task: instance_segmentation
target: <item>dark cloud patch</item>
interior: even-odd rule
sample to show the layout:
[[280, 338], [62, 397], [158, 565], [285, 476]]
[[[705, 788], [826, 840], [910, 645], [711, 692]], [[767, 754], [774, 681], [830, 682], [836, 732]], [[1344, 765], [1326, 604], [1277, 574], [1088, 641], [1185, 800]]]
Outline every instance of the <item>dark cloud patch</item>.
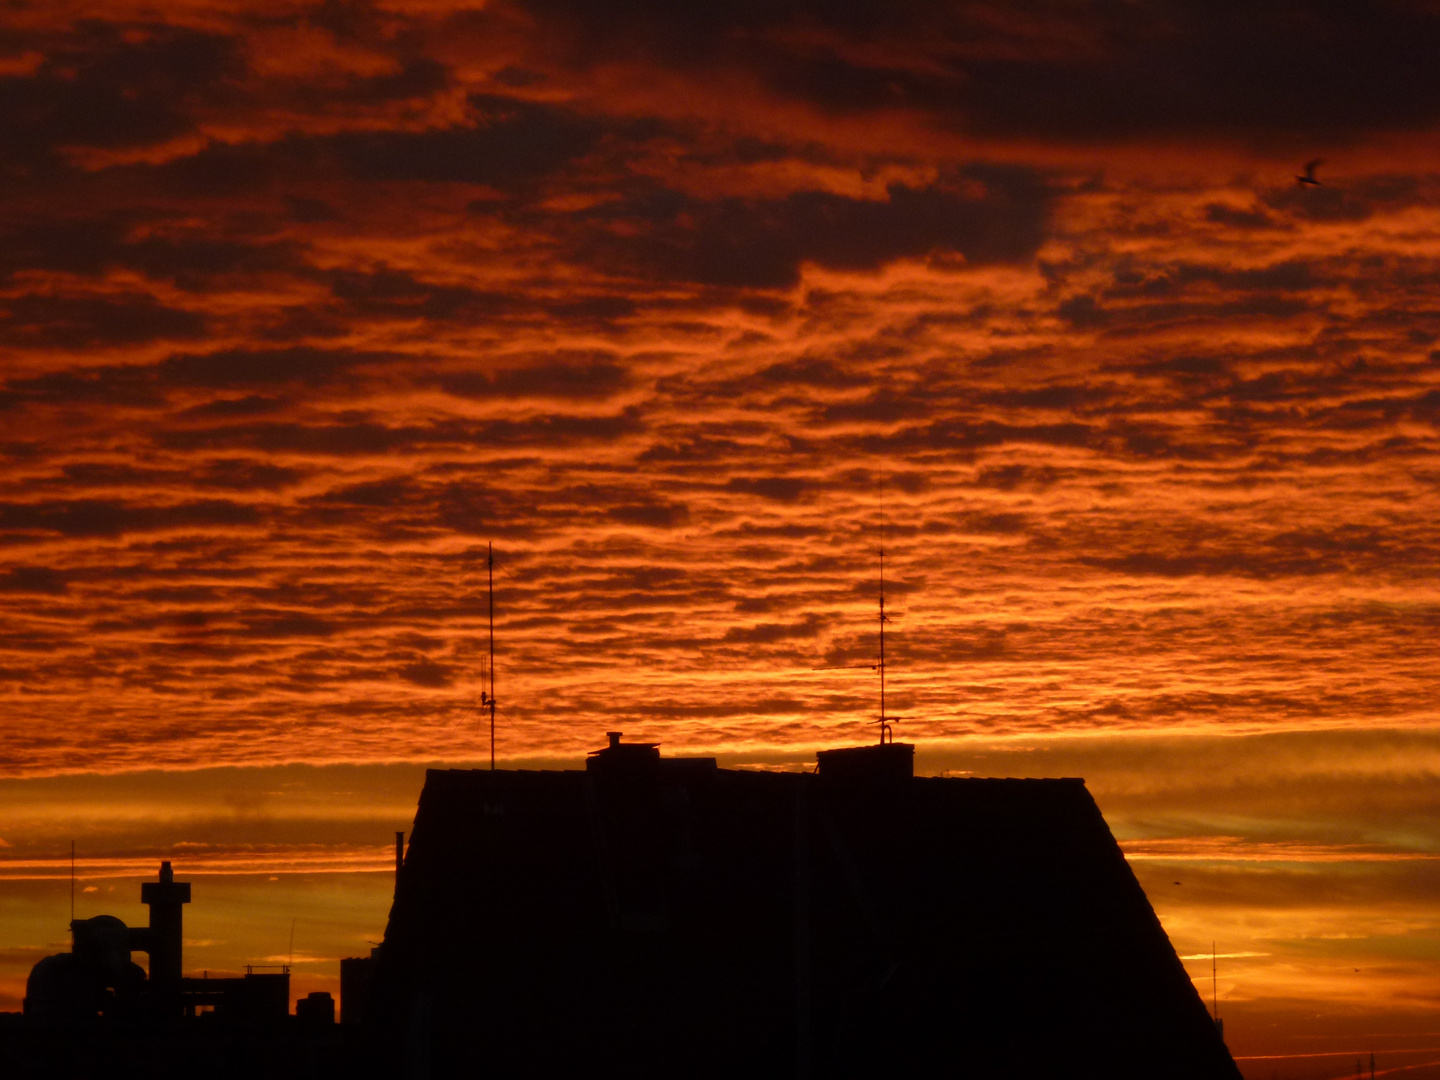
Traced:
[[323, 199], [307, 196], [290, 196], [285, 201], [287, 212], [286, 217], [299, 224], [314, 224], [335, 222], [341, 220], [342, 215], [336, 207]]
[[97, 499], [76, 499], [0, 504], [0, 530], [48, 533], [79, 537], [112, 537], [128, 533], [187, 528], [205, 528], [250, 526], [261, 522], [261, 513], [255, 506], [223, 500], [197, 500], [167, 505], [149, 505]]
[[671, 5], [645, 0], [603, 5], [583, 0], [527, 0], [521, 5], [562, 37], [570, 64], [589, 65], [629, 56], [683, 71], [736, 68], [752, 71], [778, 94], [833, 112], [848, 113], [909, 107], [965, 131], [1070, 142], [1188, 135], [1303, 143], [1348, 139], [1371, 130], [1423, 130], [1440, 119], [1440, 90], [1427, 75], [1430, 59], [1440, 48], [1440, 16], [1424, 5], [1395, 2], [1359, 7], [1282, 2], [1261, 8], [1231, 0], [1218, 4], [1187, 0], [1162, 6], [1074, 6], [1050, 0], [1028, 7], [1023, 18], [1003, 4], [821, 4], [809, 0]]
[[285, 404], [281, 399], [252, 394], [236, 398], [219, 398], [188, 408], [179, 414], [182, 418], [193, 419], [204, 419], [208, 418], [223, 419], [271, 414], [283, 409]]
[[357, 78], [341, 88], [327, 88], [325, 104], [333, 105], [336, 100], [358, 104], [375, 105], [431, 96], [445, 89], [451, 82], [451, 75], [447, 66], [431, 57], [413, 56], [401, 62], [397, 70]]
[[761, 370], [754, 377], [763, 382], [779, 385], [795, 385], [826, 389], [846, 389], [866, 384], [871, 378], [864, 372], [842, 368], [829, 358], [803, 357], [794, 360], [777, 362]]
[[882, 453], [909, 451], [942, 450], [969, 452], [997, 446], [1032, 444], [1065, 447], [1084, 447], [1100, 441], [1100, 433], [1090, 425], [1077, 422], [1025, 425], [986, 421], [944, 420], [928, 424], [905, 427], [893, 433], [864, 435], [854, 441], [865, 450]]
[[88, 19], [73, 26], [67, 34], [22, 43], [43, 52], [44, 59], [33, 73], [0, 78], [0, 143], [4, 144], [9, 167], [51, 165], [58, 151], [68, 147], [118, 148], [156, 144], [191, 131], [198, 107], [229, 97], [228, 84], [243, 72], [237, 38], [159, 23], [117, 24]]
[[1027, 531], [1033, 521], [1029, 514], [1011, 512], [964, 514], [958, 523], [964, 532], [994, 535], [1016, 535]]
[[1352, 222], [1365, 220], [1383, 210], [1391, 211], [1417, 205], [1434, 205], [1437, 199], [1436, 180], [1433, 175], [1387, 175], [1350, 177], [1314, 186], [1297, 184], [1271, 190], [1262, 194], [1263, 203], [1271, 209], [1286, 214], [1289, 218], [1321, 222]]
[[53, 568], [40, 566], [14, 566], [0, 576], [0, 593], [35, 594], [57, 596], [68, 592], [68, 583], [66, 577]]
[[1007, 492], [1018, 490], [1044, 491], [1053, 486], [1060, 478], [1060, 471], [1052, 467], [1017, 464], [1009, 464], [988, 467], [980, 470], [975, 479], [976, 486]]
[[302, 161], [334, 163], [350, 178], [362, 181], [462, 182], [506, 189], [554, 174], [589, 153], [606, 133], [606, 124], [558, 106], [492, 96], [475, 96], [470, 103], [483, 117], [475, 125], [417, 132], [349, 132], [323, 137], [292, 136], [279, 150], [282, 155]]
[[799, 500], [806, 491], [808, 484], [804, 478], [787, 476], [764, 476], [762, 477], [732, 477], [725, 486], [727, 490], [755, 495], [768, 500], [783, 503], [793, 503]]
[[61, 471], [63, 483], [77, 487], [92, 488], [138, 487], [156, 485], [172, 482], [182, 474], [172, 469], [150, 468], [132, 464], [103, 461], [73, 461], [65, 464]]
[[1056, 313], [1059, 318], [1077, 329], [1088, 330], [1099, 329], [1108, 325], [1111, 319], [1110, 313], [1102, 308], [1094, 295], [1082, 294], [1067, 298], [1057, 306]]
[[880, 473], [864, 468], [844, 470], [834, 481], [857, 490], [869, 489], [881, 492], [897, 491], [912, 495], [922, 494], [932, 488], [932, 479], [929, 474], [918, 470], [887, 473]]
[[[622, 164], [637, 148], [667, 130], [659, 121], [584, 113], [564, 106], [493, 95], [476, 95], [467, 99], [472, 120], [438, 128], [364, 126], [336, 131], [294, 132], [273, 141], [212, 142], [199, 152], [160, 164], [131, 167], [136, 180], [160, 190], [208, 196], [271, 192], [287, 200], [287, 218], [327, 222], [335, 217], [334, 203], [290, 194], [297, 181], [438, 184], [471, 184], [528, 199], [538, 194], [537, 187], [576, 170], [597, 153]], [[328, 91], [316, 88], [313, 108], [327, 109], [335, 105]], [[475, 202], [477, 212], [492, 213], [496, 208], [488, 198]], [[418, 63], [410, 70], [439, 76], [440, 68]], [[386, 82], [385, 89], [394, 91], [398, 84]]]
[[1114, 389], [1106, 386], [1069, 383], [1058, 383], [1040, 387], [992, 392], [983, 397], [986, 402], [1010, 408], [1053, 410], [1071, 410], [1110, 399], [1115, 393]]
[[[1417, 565], [1417, 552], [1406, 550], [1405, 540], [1371, 526], [1342, 524], [1329, 529], [1295, 529], [1259, 537], [1246, 544], [1233, 537], [1217, 537], [1217, 543], [1200, 548], [1192, 544], [1155, 544], [1155, 549], [1102, 556], [1081, 556], [1081, 563], [1127, 575], [1178, 578], [1194, 576], [1236, 576], [1266, 580], [1340, 573], [1375, 573], [1388, 564]], [[1421, 556], [1419, 563], [1430, 563], [1429, 556]]]
[[241, 620], [242, 628], [238, 632], [240, 636], [264, 639], [331, 637], [339, 629], [333, 622], [304, 612], [267, 612], [244, 615]]
[[1259, 208], [1245, 209], [1221, 203], [1210, 203], [1205, 208], [1205, 217], [1207, 221], [1233, 228], [1245, 230], [1275, 229], [1283, 227], [1282, 223]]
[[[1171, 554], [1159, 552], [1137, 552], [1118, 556], [1082, 557], [1080, 561], [1096, 568], [1127, 575], [1177, 578], [1199, 575], [1269, 576], [1269, 568], [1254, 554], [1231, 550], [1219, 552]], [[1317, 563], [1309, 563], [1309, 573], [1319, 572], [1322, 568]], [[1307, 569], [1303, 566], [1295, 569], [1302, 573]]]
[[433, 689], [447, 688], [453, 684], [452, 668], [427, 659], [404, 665], [397, 672], [403, 680], [417, 686]]
[[1290, 292], [1306, 291], [1329, 283], [1330, 277], [1305, 260], [1287, 260], [1262, 267], [1242, 268], [1210, 264], [1185, 263], [1149, 268], [1125, 267], [1115, 271], [1113, 284], [1106, 291], [1106, 297], [1157, 299], [1173, 297], [1197, 286], [1213, 286], [1222, 290]]
[[654, 528], [667, 529], [685, 525], [689, 520], [690, 514], [689, 507], [683, 503], [649, 501], [617, 505], [609, 508], [606, 513], [609, 518], [623, 524]]
[[1136, 371], [1143, 374], [1155, 374], [1189, 383], [1198, 382], [1211, 382], [1229, 376], [1230, 362], [1227, 358], [1204, 354], [1182, 353], [1177, 355], [1148, 360], [1134, 366]]
[[[394, 359], [394, 354], [295, 346], [275, 349], [229, 349], [206, 353], [177, 353], [155, 365], [123, 364], [90, 368], [80, 367], [0, 384], [0, 409], [38, 405], [69, 406], [80, 404], [159, 407], [177, 390], [233, 391], [286, 386], [317, 386], [354, 375], [355, 369], [386, 364]], [[180, 415], [196, 420], [262, 415], [283, 407], [277, 399], [254, 393], [238, 398], [223, 398], [190, 408]]]
[[407, 478], [397, 477], [388, 479], [345, 486], [328, 492], [312, 501], [319, 503], [338, 504], [355, 507], [381, 508], [398, 506], [410, 500], [416, 493], [416, 489]]
[[492, 397], [546, 397], [564, 399], [605, 399], [626, 388], [631, 382], [629, 372], [611, 354], [591, 354], [562, 353], [527, 364], [505, 367], [493, 372], [461, 372], [442, 377], [439, 384], [448, 393], [463, 397], [482, 399]]
[[538, 443], [568, 444], [591, 441], [610, 441], [629, 435], [642, 433], [646, 428], [640, 408], [628, 407], [619, 413], [594, 415], [546, 415], [523, 421], [497, 420], [485, 423], [476, 430], [472, 441], [477, 445], [518, 445]]
[[1166, 323], [1212, 321], [1233, 318], [1289, 319], [1317, 310], [1320, 306], [1302, 297], [1286, 297], [1260, 293], [1231, 299], [1198, 298], [1188, 301], [1119, 303], [1099, 308], [1092, 297], [1077, 297], [1058, 306], [1057, 314], [1078, 329], [1104, 329], [1112, 333], [1129, 332]]
[[922, 392], [902, 393], [887, 389], [875, 392], [861, 400], [834, 403], [817, 410], [815, 418], [824, 423], [891, 423], [922, 418], [931, 415], [935, 408], [935, 402]]
[[547, 76], [542, 73], [510, 65], [507, 65], [492, 76], [493, 80], [500, 85], [512, 89], [523, 89], [541, 84], [547, 81]]
[[819, 191], [803, 191], [773, 200], [730, 198], [699, 202], [674, 192], [656, 191], [599, 208], [588, 217], [589, 230], [570, 239], [578, 255], [614, 272], [735, 287], [780, 288], [794, 286], [806, 261], [842, 270], [873, 270], [895, 260], [958, 252], [971, 264], [1022, 262], [1034, 255], [1044, 238], [1052, 194], [1038, 172], [1015, 166], [970, 165], [945, 182], [919, 188], [893, 183], [885, 200], [858, 199]]
[[0, 302], [0, 339], [14, 345], [31, 348], [44, 347], [76, 348], [90, 346], [131, 345], [164, 339], [191, 339], [201, 337], [205, 330], [205, 319], [196, 313], [163, 305], [147, 294], [132, 293], [120, 296], [88, 296], [22, 295]]
[[825, 622], [817, 615], [811, 614], [795, 622], [787, 623], [762, 623], [749, 626], [734, 626], [724, 634], [721, 640], [725, 643], [754, 644], [772, 644], [780, 641], [816, 638], [823, 629]]
[[657, 442], [642, 451], [637, 460], [642, 463], [656, 463], [674, 465], [694, 465], [725, 460], [732, 461], [746, 452], [746, 446], [737, 440], [708, 435], [702, 433], [676, 441]]
[[569, 322], [606, 322], [632, 315], [639, 309], [635, 301], [627, 297], [607, 294], [528, 297], [517, 291], [477, 289], [469, 286], [426, 281], [407, 272], [384, 267], [371, 271], [337, 270], [325, 275], [346, 316], [382, 319], [422, 319], [432, 322], [472, 323], [521, 316], [547, 316]]
[[302, 246], [288, 241], [255, 241], [231, 239], [218, 235], [179, 234], [131, 240], [116, 248], [110, 255], [110, 265], [135, 269], [157, 280], [169, 281], [184, 290], [207, 291], [225, 279], [296, 273], [305, 270]]
[[334, 423], [313, 424], [276, 422], [219, 425], [211, 427], [158, 430], [151, 436], [156, 445], [175, 450], [212, 450], [246, 448], [268, 452], [284, 452], [333, 456], [363, 456], [392, 454], [437, 447], [564, 446], [594, 441], [605, 442], [644, 432], [645, 426], [639, 409], [629, 408], [618, 413], [594, 415], [550, 414], [515, 420], [472, 421], [456, 419], [413, 425], [390, 425], [361, 416]]
[[304, 471], [267, 462], [240, 458], [226, 458], [207, 461], [192, 473], [195, 486], [234, 491], [278, 491], [299, 483], [305, 476]]
[[230, 349], [200, 354], [177, 354], [161, 362], [154, 370], [155, 381], [162, 386], [227, 390], [296, 384], [314, 386], [331, 381], [362, 366], [385, 364], [395, 359], [395, 354], [374, 352], [324, 349], [308, 346], [274, 349]]
[[492, 318], [513, 311], [517, 299], [510, 293], [474, 289], [470, 287], [427, 282], [409, 273], [384, 267], [370, 272], [347, 270], [334, 271], [328, 276], [332, 292], [352, 313], [387, 318], [422, 318], [433, 321]]
[[1143, 137], [1187, 132], [1200, 135], [1339, 139], [1372, 130], [1427, 126], [1440, 116], [1440, 92], [1421, 77], [1423, 58], [1440, 45], [1440, 20], [1421, 6], [1389, 3], [1365, 10], [1282, 3], [1260, 10], [1242, 3], [1205, 4], [1191, 1], [1158, 9], [1091, 9], [1078, 17], [1088, 38], [1101, 45], [1087, 56], [977, 59], [958, 64], [968, 79], [959, 97], [969, 129], [992, 132], [1025, 132], [1059, 140]]
[[377, 422], [361, 421], [334, 424], [266, 423], [220, 425], [208, 428], [160, 430], [152, 436], [157, 445], [176, 450], [251, 448], [255, 450], [341, 456], [382, 454], [407, 447], [449, 441], [444, 435], [458, 436], [453, 428], [419, 428], [391, 427]]
[[154, 228], [154, 221], [139, 213], [120, 213], [100, 218], [58, 213], [32, 221], [22, 220], [0, 230], [0, 273], [10, 278], [23, 271], [48, 270], [93, 277], [115, 270], [131, 270], [191, 291], [203, 291], [223, 280], [303, 271], [303, 247], [289, 240], [232, 239], [213, 231], [201, 231], [192, 227], [169, 231]]
[[107, 405], [112, 406], [153, 407], [164, 404], [165, 397], [155, 385], [151, 370], [139, 365], [109, 365], [91, 369], [81, 368], [56, 372], [30, 378], [12, 380], [0, 386], [0, 410], [37, 406]]

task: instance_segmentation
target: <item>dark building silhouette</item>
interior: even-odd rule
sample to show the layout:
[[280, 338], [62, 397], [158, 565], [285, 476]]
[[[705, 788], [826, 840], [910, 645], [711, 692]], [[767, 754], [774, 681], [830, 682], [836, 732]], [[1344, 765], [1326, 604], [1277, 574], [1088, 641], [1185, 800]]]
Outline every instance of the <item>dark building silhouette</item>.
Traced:
[[[343, 957], [340, 962], [341, 1017], [343, 1023], [353, 1028], [360, 1024], [366, 1014], [370, 991], [374, 977], [379, 949], [373, 947], [368, 957]], [[404, 859], [404, 831], [395, 831], [395, 871], [397, 886]]]
[[1239, 1078], [1238, 1070], [1082, 780], [914, 778], [912, 746], [893, 744], [821, 752], [816, 775], [723, 770], [710, 758], [664, 758], [654, 744], [626, 744], [614, 733], [583, 771], [429, 771], [363, 1017], [376, 1070], [394, 1076], [914, 1077]]
[[[364, 1059], [349, 1061], [335, 1019], [331, 995], [316, 992], [297, 1003], [296, 1016], [289, 1016], [290, 974], [287, 966], [272, 971], [248, 967], [244, 976], [229, 978], [183, 976], [183, 909], [191, 899], [191, 884], [175, 881], [170, 862], [164, 862], [157, 881], [142, 883], [141, 898], [150, 908], [149, 926], [132, 928], [110, 914], [72, 922], [73, 950], [43, 959], [31, 970], [23, 1014], [0, 1014], [0, 1079], [17, 1080], [106, 1077], [110, 1080], [178, 1080], [204, 1076], [208, 1080], [251, 1080], [259, 1074], [274, 1080], [350, 1077], [367, 1071]], [[130, 958], [135, 950], [149, 953], [149, 974]]]
[[335, 1023], [335, 1003], [331, 994], [322, 991], [310, 992], [305, 998], [296, 1000], [295, 1015], [298, 1020], [308, 1026], [324, 1027]]
[[352, 1026], [361, 1022], [366, 1013], [376, 964], [376, 950], [372, 950], [372, 956], [341, 958], [340, 966], [341, 1022]]
[[[149, 927], [131, 928], [110, 914], [72, 922], [73, 951], [44, 958], [31, 969], [23, 1014], [39, 1024], [73, 1025], [101, 1018], [116, 1022], [152, 1024], [207, 1013], [228, 1021], [250, 1024], [281, 1023], [289, 1016], [289, 968], [276, 972], [256, 972], [250, 967], [244, 977], [208, 979], [183, 977], [183, 905], [191, 902], [191, 884], [175, 881], [170, 861], [163, 861], [156, 881], [141, 883], [141, 901], [150, 908]], [[130, 959], [133, 951], [149, 953], [149, 975]]]

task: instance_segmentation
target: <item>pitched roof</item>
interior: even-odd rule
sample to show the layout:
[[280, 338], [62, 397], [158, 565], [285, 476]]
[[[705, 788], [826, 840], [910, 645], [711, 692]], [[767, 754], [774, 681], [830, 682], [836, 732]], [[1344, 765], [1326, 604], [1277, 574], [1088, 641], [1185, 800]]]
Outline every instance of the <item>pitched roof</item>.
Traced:
[[423, 1059], [434, 1076], [486, 1068], [498, 1075], [556, 1075], [579, 1070], [698, 1076], [903, 1076], [960, 1071], [977, 1076], [1239, 1077], [1202, 1003], [1082, 780], [912, 778], [895, 764], [908, 747], [822, 758], [819, 776], [717, 769], [711, 759], [669, 759], [638, 751], [593, 755], [586, 771], [429, 771], [379, 961], [371, 1019], [395, 1052]]

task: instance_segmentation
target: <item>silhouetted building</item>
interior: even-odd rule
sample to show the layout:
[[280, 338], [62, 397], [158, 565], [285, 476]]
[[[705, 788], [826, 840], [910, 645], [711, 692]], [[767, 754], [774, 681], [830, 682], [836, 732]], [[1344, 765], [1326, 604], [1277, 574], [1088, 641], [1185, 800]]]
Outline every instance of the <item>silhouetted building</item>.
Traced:
[[365, 1015], [376, 965], [376, 950], [372, 950], [371, 956], [342, 958], [340, 962], [340, 992], [341, 1022], [347, 1025], [359, 1024]]
[[379, 1073], [405, 1077], [606, 1075], [714, 1077], [1006, 1077], [1239, 1078], [1201, 1000], [1082, 781], [914, 778], [912, 746], [893, 744], [821, 752], [817, 775], [720, 770], [713, 759], [664, 758], [653, 744], [625, 744], [615, 734], [582, 771], [429, 771], [370, 992], [367, 1020]]
[[[73, 951], [44, 958], [30, 972], [24, 1004], [24, 1015], [39, 1024], [71, 1026], [102, 1018], [113, 1022], [152, 1023], [207, 1013], [230, 1022], [252, 1025], [282, 1023], [289, 1015], [289, 970], [256, 973], [251, 967], [243, 978], [186, 978], [183, 974], [183, 906], [191, 901], [191, 883], [175, 881], [170, 861], [163, 861], [157, 881], [141, 883], [141, 901], [150, 908], [149, 927], [131, 928], [110, 914], [72, 922]], [[135, 950], [149, 953], [149, 975], [130, 958]]]
[[309, 993], [305, 998], [296, 1000], [295, 1013], [296, 1019], [311, 1027], [333, 1025], [335, 1021], [335, 1001], [329, 992], [318, 991]]
[[[183, 976], [183, 906], [191, 901], [191, 885], [174, 880], [171, 864], [164, 862], [158, 880], [141, 884], [141, 898], [150, 908], [149, 927], [131, 928], [110, 914], [72, 922], [73, 950], [40, 960], [30, 973], [23, 1015], [0, 1014], [0, 1077], [4, 1080], [93, 1080], [190, 1080], [195, 1077], [282, 1080], [322, 1080], [368, 1073], [363, 1055], [351, 1060], [335, 1023], [335, 1004], [329, 993], [312, 993], [297, 1003], [296, 1016], [289, 1016], [290, 978], [288, 965], [267, 969], [251, 965], [241, 977], [216, 978]], [[149, 952], [149, 974], [130, 958], [133, 951]]]

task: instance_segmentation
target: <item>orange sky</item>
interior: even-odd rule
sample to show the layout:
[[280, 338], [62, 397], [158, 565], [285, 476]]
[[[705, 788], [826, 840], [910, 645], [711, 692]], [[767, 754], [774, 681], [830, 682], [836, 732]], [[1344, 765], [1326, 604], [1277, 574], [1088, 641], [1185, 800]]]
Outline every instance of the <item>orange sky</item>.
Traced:
[[[871, 738], [878, 548], [884, 544], [892, 609], [890, 702], [929, 773], [1084, 775], [1183, 956], [1222, 951], [1219, 997], [1238, 1054], [1439, 1046], [1440, 737], [1435, 734], [1440, 375], [1439, 17], [1425, 5], [1009, 5], [583, 2], [76, 3], [0, 4], [0, 878], [0, 1008], [14, 1008], [29, 963], [63, 940], [68, 885], [52, 876], [72, 836], [93, 863], [93, 907], [143, 922], [135, 884], [163, 856], [210, 894], [316, 925], [314, 979], [383, 929], [388, 832], [408, 826], [424, 763], [478, 761], [485, 542], [495, 542], [501, 759], [573, 765], [612, 728], [739, 764], [799, 767], [819, 748]], [[239, 916], [186, 961], [233, 967], [276, 948]], [[1256, 1059], [1247, 1075], [1348, 1075], [1345, 1059]], [[1293, 175], [1317, 156], [1322, 187], [1297, 186]], [[326, 923], [337, 894], [359, 906]]]

